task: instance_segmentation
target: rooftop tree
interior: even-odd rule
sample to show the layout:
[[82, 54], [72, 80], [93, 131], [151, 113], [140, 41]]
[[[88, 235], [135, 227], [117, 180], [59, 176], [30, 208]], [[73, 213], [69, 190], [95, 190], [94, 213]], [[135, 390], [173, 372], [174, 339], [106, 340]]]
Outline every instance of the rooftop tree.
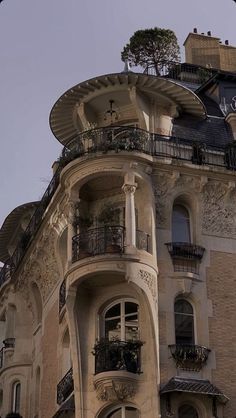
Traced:
[[135, 31], [121, 53], [121, 57], [123, 61], [128, 60], [131, 66], [135, 66], [140, 65], [146, 69], [148, 66], [154, 67], [156, 74], [159, 75], [162, 69], [167, 66], [170, 61], [179, 62], [180, 56], [180, 50], [176, 36], [172, 30], [159, 28], [156, 27], [149, 29]]

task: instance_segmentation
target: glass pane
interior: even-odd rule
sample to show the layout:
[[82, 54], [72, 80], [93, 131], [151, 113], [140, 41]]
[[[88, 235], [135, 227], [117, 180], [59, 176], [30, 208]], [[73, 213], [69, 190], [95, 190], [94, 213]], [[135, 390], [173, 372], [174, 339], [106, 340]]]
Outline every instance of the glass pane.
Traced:
[[137, 313], [138, 311], [138, 305], [136, 303], [132, 302], [125, 302], [125, 316], [126, 314]]
[[187, 301], [183, 299], [179, 300], [178, 299], [175, 303], [175, 307], [174, 308], [176, 313], [184, 313], [193, 315], [193, 309], [191, 304]]
[[105, 338], [108, 338], [109, 340], [116, 339], [120, 339], [121, 337], [121, 329], [120, 318], [118, 318], [116, 319], [106, 320], [105, 323]]
[[126, 409], [125, 418], [137, 418], [139, 417], [139, 413], [138, 410], [131, 407], [126, 407]]
[[198, 414], [196, 410], [196, 409], [189, 405], [184, 405], [179, 408], [179, 412], [178, 414], [179, 418], [198, 418]]
[[172, 222], [172, 241], [175, 242], [187, 242], [187, 243], [191, 242], [190, 235], [190, 228], [189, 215], [188, 210], [184, 207], [180, 205], [176, 205], [173, 207]]
[[105, 317], [106, 318], [110, 318], [120, 316], [120, 303], [117, 304], [113, 306], [106, 312]]
[[121, 418], [122, 416], [122, 412], [120, 407], [118, 410], [114, 411], [107, 415], [107, 418]]
[[193, 316], [191, 316], [183, 314], [176, 313], [175, 316], [175, 328], [176, 340], [176, 344], [194, 344], [194, 331]]

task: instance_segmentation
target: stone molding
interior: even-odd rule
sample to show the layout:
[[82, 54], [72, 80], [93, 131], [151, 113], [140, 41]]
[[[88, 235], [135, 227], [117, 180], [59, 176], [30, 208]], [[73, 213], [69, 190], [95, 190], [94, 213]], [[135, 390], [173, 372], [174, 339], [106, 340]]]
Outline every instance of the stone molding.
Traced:
[[140, 269], [138, 273], [138, 276], [141, 281], [145, 282], [145, 283], [148, 287], [154, 299], [155, 298], [157, 297], [157, 285], [156, 280], [157, 282], [156, 276], [145, 270]]
[[100, 400], [105, 402], [110, 401], [121, 401], [129, 400], [133, 398], [137, 392], [138, 388], [138, 380], [139, 376], [125, 371], [120, 371], [108, 372], [100, 373], [94, 377], [94, 386], [97, 393], [97, 398]]

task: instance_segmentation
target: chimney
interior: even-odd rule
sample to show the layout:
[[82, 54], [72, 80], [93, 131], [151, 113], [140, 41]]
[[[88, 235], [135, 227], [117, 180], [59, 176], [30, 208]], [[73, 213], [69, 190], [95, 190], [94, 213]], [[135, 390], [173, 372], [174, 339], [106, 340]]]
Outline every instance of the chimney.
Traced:
[[229, 45], [229, 40], [225, 40], [225, 45]]
[[209, 36], [211, 36], [211, 31], [208, 31], [207, 34]]
[[193, 31], [193, 33], [197, 33], [197, 28], [194, 28]]

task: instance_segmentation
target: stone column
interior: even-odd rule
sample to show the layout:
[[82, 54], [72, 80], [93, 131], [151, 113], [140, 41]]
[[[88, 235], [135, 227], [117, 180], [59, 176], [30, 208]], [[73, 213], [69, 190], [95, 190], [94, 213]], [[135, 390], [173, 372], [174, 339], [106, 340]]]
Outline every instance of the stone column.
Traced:
[[135, 193], [137, 185], [134, 181], [125, 181], [125, 183], [122, 188], [125, 194], [126, 199], [125, 212], [125, 217], [126, 239], [126, 248], [134, 248], [136, 245], [136, 229], [135, 208], [134, 193]]

